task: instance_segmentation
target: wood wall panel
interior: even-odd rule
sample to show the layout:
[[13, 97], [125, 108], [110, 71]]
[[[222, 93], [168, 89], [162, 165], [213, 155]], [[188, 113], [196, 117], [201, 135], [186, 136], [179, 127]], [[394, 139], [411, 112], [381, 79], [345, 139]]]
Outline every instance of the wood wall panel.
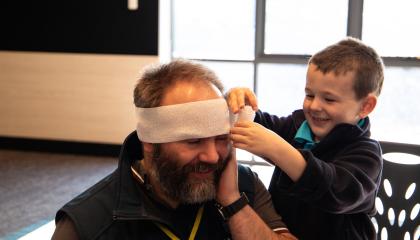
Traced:
[[106, 143], [121, 143], [129, 132], [135, 129], [135, 118], [132, 97], [133, 88], [144, 66], [159, 61], [157, 56], [118, 55], [104, 54], [45, 53], [41, 52], [26, 52], [0, 51], [0, 136], [32, 138], [43, 139]]

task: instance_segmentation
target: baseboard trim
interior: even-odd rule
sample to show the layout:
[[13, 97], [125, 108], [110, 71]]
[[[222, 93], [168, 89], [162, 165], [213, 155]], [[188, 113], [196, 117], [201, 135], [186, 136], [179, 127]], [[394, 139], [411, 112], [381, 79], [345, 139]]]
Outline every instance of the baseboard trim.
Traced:
[[73, 154], [84, 155], [105, 156], [118, 157], [120, 151], [121, 145], [117, 144], [106, 144], [100, 143], [82, 142], [70, 141], [54, 140], [36, 139], [26, 138], [4, 137], [0, 137], [0, 149], [4, 149], [26, 151], [30, 151], [47, 152], [56, 153]]

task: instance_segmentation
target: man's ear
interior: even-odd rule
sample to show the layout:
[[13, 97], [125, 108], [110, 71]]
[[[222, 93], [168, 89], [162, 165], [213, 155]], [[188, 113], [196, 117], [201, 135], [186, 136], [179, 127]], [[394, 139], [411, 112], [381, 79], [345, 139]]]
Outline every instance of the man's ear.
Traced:
[[372, 94], [370, 94], [362, 100], [362, 104], [360, 113], [359, 114], [359, 115], [361, 119], [366, 117], [367, 116], [373, 111], [376, 106], [377, 102], [377, 96], [371, 93]]
[[153, 145], [154, 144], [150, 143], [143, 142], [143, 148], [145, 153], [148, 154], [152, 154], [153, 150]]

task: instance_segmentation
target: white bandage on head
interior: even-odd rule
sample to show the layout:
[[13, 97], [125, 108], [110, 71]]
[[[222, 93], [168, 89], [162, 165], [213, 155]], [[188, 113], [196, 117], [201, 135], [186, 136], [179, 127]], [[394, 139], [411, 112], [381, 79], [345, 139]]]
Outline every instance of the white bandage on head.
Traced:
[[248, 110], [244, 111], [240, 114], [230, 115], [228, 107], [224, 98], [192, 102], [180, 104], [162, 106], [153, 108], [136, 108], [137, 118], [137, 135], [141, 141], [151, 143], [160, 143], [171, 142], [189, 139], [203, 138], [225, 134], [229, 133], [230, 125], [237, 120], [248, 120], [252, 121], [254, 117], [254, 112]]

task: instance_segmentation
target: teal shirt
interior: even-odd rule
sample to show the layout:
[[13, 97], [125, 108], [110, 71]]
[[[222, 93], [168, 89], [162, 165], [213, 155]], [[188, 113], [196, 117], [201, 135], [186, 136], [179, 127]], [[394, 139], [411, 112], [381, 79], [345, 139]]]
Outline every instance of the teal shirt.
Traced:
[[[318, 142], [315, 142], [313, 138], [313, 134], [311, 130], [307, 121], [306, 119], [299, 128], [294, 138], [297, 142], [304, 144], [303, 149], [305, 149], [310, 150], [314, 148], [317, 143]], [[362, 127], [365, 121], [365, 119], [360, 119], [357, 125], [361, 127]]]

